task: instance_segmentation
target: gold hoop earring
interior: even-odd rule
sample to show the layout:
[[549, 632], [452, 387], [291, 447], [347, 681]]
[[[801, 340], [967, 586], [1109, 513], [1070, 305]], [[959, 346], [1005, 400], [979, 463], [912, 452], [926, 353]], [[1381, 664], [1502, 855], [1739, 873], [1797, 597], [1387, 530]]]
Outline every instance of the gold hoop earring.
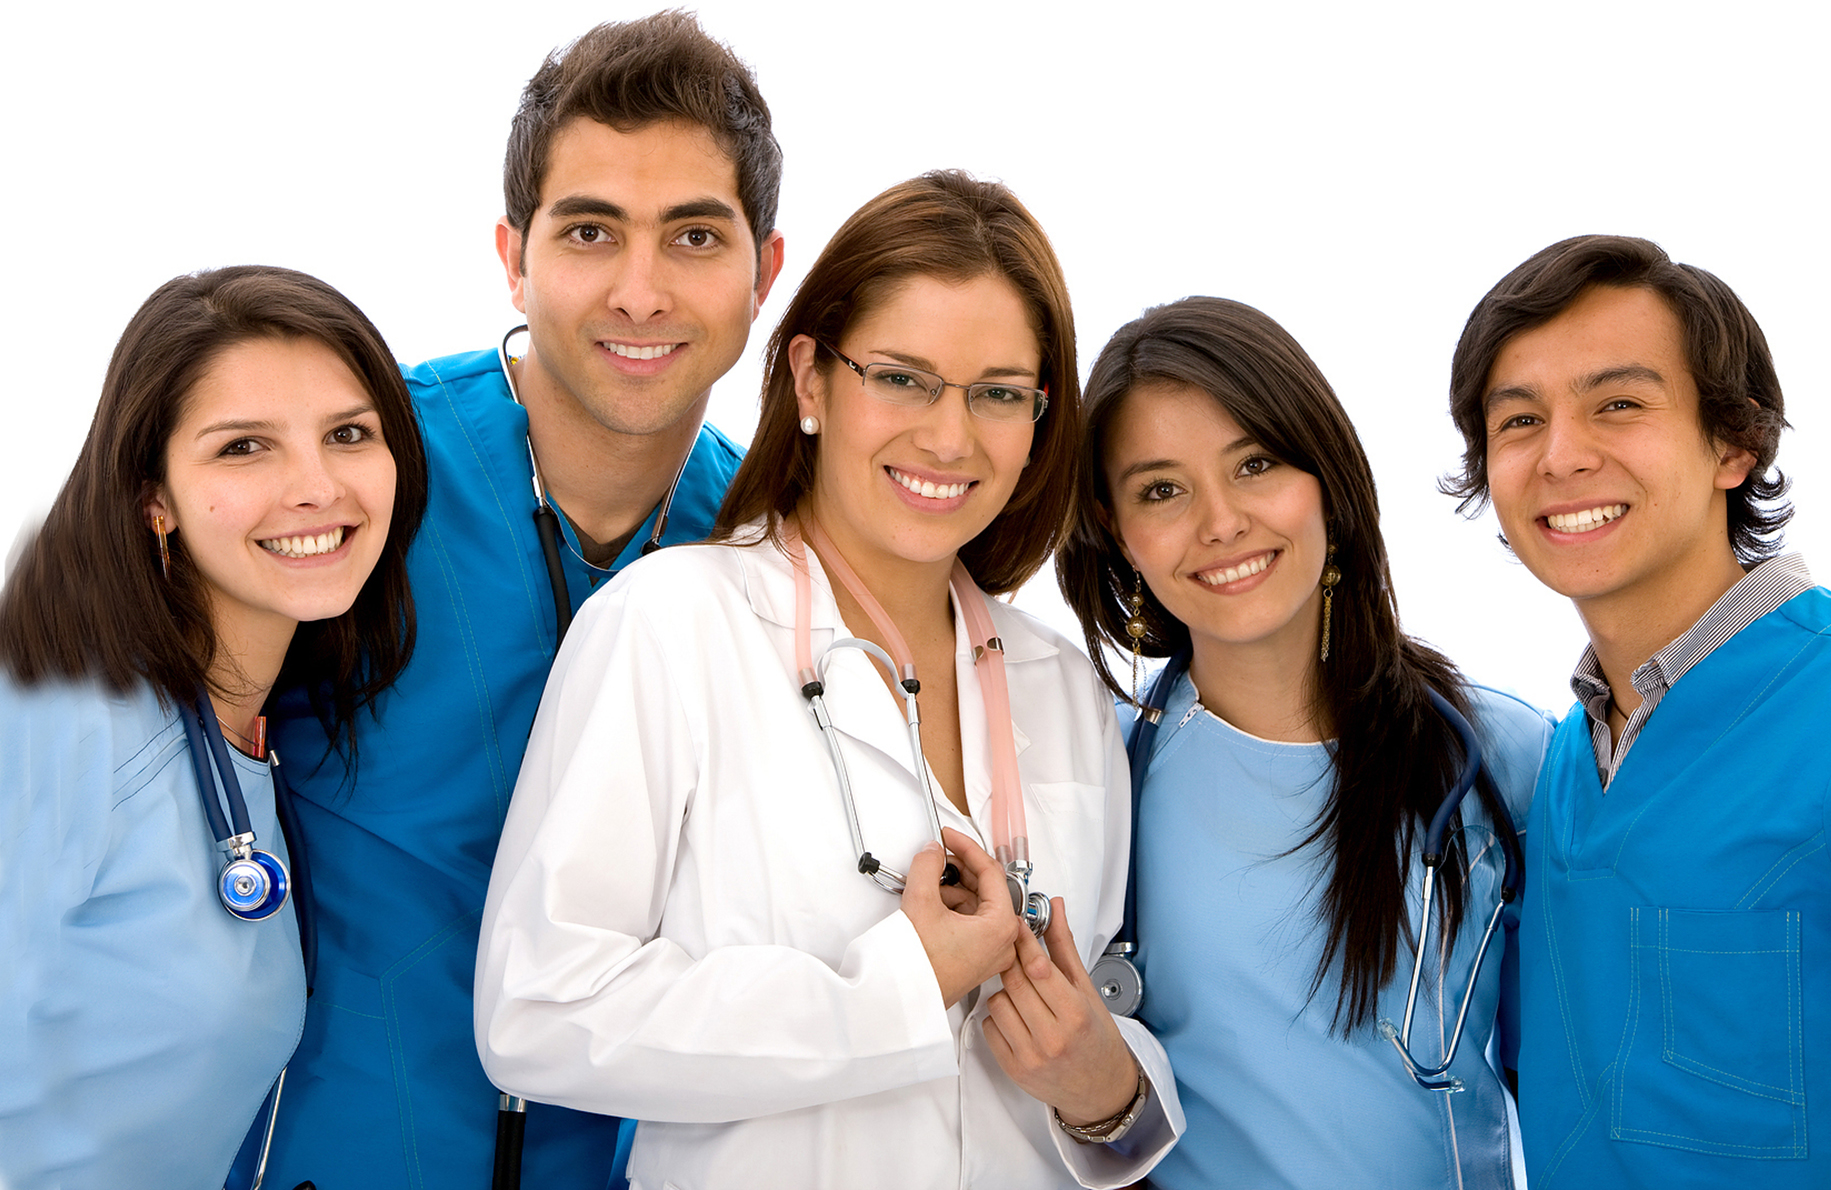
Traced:
[[1141, 574], [1134, 565], [1134, 592], [1125, 598], [1130, 614], [1123, 627], [1131, 640], [1133, 705], [1141, 706], [1141, 642], [1148, 629], [1142, 614], [1144, 600]]
[[153, 519], [153, 528], [156, 536], [163, 577], [169, 580], [170, 575], [170, 557], [167, 539], [167, 532], [163, 515], [155, 515]]
[[1321, 577], [1323, 596], [1322, 627], [1321, 632], [1320, 661], [1326, 662], [1330, 655], [1333, 588], [1341, 581], [1342, 571], [1332, 563], [1337, 547], [1331, 542], [1327, 548], [1327, 555]]

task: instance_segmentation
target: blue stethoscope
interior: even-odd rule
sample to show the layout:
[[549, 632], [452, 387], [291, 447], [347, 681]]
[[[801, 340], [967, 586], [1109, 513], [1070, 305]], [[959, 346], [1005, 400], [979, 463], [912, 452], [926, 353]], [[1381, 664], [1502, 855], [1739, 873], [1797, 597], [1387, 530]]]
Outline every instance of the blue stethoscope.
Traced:
[[[300, 830], [277, 753], [268, 749], [266, 757], [273, 784], [276, 817], [292, 861], [291, 868], [278, 857], [255, 846], [257, 839], [221, 727], [206, 690], [200, 689], [194, 704], [178, 706], [207, 823], [226, 860], [215, 882], [218, 897], [232, 917], [257, 923], [275, 915], [292, 898], [300, 941], [308, 998], [315, 979], [316, 941], [309, 872]], [[250, 1190], [258, 1190], [263, 1180], [285, 1077], [283, 1069], [255, 1118], [266, 1118]]]
[[[1440, 1065], [1426, 1066], [1411, 1051], [1411, 1029], [1421, 980], [1425, 951], [1437, 874], [1443, 861], [1450, 824], [1467, 792], [1474, 786], [1481, 764], [1480, 744], [1468, 720], [1434, 690], [1428, 690], [1430, 701], [1461, 738], [1466, 759], [1455, 783], [1445, 795], [1427, 829], [1422, 856], [1424, 920], [1416, 948], [1403, 1021], [1399, 1027], [1381, 1017], [1378, 1031], [1395, 1046], [1407, 1071], [1423, 1089], [1452, 1093], [1465, 1089], [1461, 1079], [1448, 1074], [1460, 1042], [1472, 996], [1488, 949], [1507, 905], [1517, 898], [1523, 879], [1518, 840], [1509, 821], [1497, 824], [1505, 865], [1501, 889], [1470, 970], [1447, 1050]], [[1117, 1016], [1135, 1015], [1144, 995], [1143, 977], [1136, 965], [1136, 891], [1138, 812], [1156, 735], [1168, 697], [1190, 667], [1192, 651], [1186, 648], [1173, 655], [1154, 681], [1126, 746], [1130, 763], [1133, 825], [1123, 923], [1089, 975], [1108, 1007]]]

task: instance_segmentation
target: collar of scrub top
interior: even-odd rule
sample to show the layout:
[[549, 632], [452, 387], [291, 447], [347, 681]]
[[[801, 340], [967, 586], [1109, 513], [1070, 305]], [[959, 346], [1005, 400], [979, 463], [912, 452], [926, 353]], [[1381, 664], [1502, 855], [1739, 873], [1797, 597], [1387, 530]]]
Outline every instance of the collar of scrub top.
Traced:
[[[1483, 960], [1506, 906], [1517, 897], [1523, 878], [1518, 841], [1508, 822], [1496, 828], [1506, 865], [1501, 888], [1473, 963], [1443, 1063], [1426, 1067], [1411, 1054], [1410, 1033], [1419, 988], [1437, 872], [1445, 856], [1448, 830], [1462, 801], [1477, 779], [1481, 763], [1480, 744], [1468, 720], [1434, 689], [1426, 689], [1433, 708], [1453, 727], [1464, 745], [1464, 761], [1456, 782], [1443, 798], [1427, 830], [1422, 859], [1425, 869], [1422, 897], [1424, 924], [1416, 949], [1402, 1027], [1381, 1018], [1378, 1030], [1394, 1044], [1408, 1073], [1426, 1090], [1453, 1092], [1465, 1089], [1461, 1079], [1446, 1075], [1455, 1057]], [[1133, 830], [1123, 923], [1089, 975], [1110, 1009], [1117, 1015], [1133, 1016], [1143, 997], [1143, 979], [1131, 956], [1136, 955], [1136, 890], [1138, 813], [1158, 728], [1170, 695], [1191, 665], [1192, 650], [1186, 647], [1173, 654], [1141, 703], [1128, 748], [1132, 787]]]
[[[917, 697], [920, 685], [912, 655], [901, 632], [812, 515], [803, 513], [801, 533], [788, 526], [784, 543], [795, 570], [797, 675], [832, 755], [861, 871], [887, 890], [900, 894], [907, 878], [886, 868], [864, 848], [846, 767], [824, 705], [825, 667], [836, 650], [856, 647], [876, 659], [903, 691], [915, 771], [924, 795], [934, 839], [941, 841], [936, 801], [920, 741]], [[985, 596], [957, 557], [949, 583], [965, 618], [982, 689], [993, 768], [991, 819], [995, 856], [1004, 867], [1014, 910], [1039, 937], [1048, 926], [1051, 904], [1047, 895], [1029, 890], [1031, 863], [1003, 650], [985, 604]], [[873, 643], [856, 638], [834, 640], [816, 666], [811, 655], [811, 583], [801, 539], [803, 531], [829, 572], [839, 579], [883, 635], [894, 657]], [[957, 869], [949, 864], [950, 881], [957, 880]]]
[[[572, 619], [572, 609], [559, 550], [561, 538], [558, 516], [547, 495], [541, 470], [529, 434], [526, 438], [535, 503], [533, 515], [541, 543], [555, 607], [558, 628], [556, 643], [563, 640]], [[661, 548], [673, 500], [692, 454], [690, 445], [656, 511], [653, 528], [640, 550], [645, 556]], [[521, 406], [517, 384], [511, 365], [522, 357], [509, 355], [508, 344], [515, 335], [528, 331], [526, 323], [508, 330], [498, 347], [499, 363], [512, 399]], [[578, 559], [593, 570], [606, 575], [612, 573], [608, 568], [595, 566], [574, 551]]]

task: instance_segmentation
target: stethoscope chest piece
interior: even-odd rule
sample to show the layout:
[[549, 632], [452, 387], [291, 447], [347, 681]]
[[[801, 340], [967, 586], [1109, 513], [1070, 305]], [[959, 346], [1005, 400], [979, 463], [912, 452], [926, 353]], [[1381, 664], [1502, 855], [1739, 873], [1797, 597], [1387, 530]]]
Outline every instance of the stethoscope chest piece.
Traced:
[[278, 858], [267, 852], [244, 845], [245, 854], [238, 852], [223, 866], [217, 885], [220, 900], [232, 915], [244, 920], [259, 921], [271, 916], [282, 908], [290, 892], [290, 883], [286, 869]]
[[1129, 956], [1136, 951], [1136, 945], [1129, 943], [1113, 943], [1089, 970], [1090, 979], [1108, 1010], [1116, 1016], [1133, 1017], [1142, 1001], [1143, 991], [1142, 975]]

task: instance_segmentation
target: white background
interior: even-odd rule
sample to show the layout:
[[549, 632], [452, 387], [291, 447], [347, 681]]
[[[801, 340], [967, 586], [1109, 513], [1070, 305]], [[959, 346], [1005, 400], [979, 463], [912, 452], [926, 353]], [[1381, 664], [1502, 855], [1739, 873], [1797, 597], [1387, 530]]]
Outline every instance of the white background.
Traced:
[[[742, 442], [754, 427], [760, 345], [787, 296], [840, 219], [887, 185], [932, 167], [957, 166], [1007, 181], [1034, 210], [1061, 251], [1077, 307], [1083, 372], [1112, 331], [1150, 305], [1196, 292], [1242, 299], [1275, 316], [1309, 349], [1347, 404], [1375, 464], [1406, 628], [1445, 649], [1472, 675], [1561, 709], [1582, 634], [1569, 605], [1541, 590], [1496, 542], [1492, 515], [1465, 523], [1433, 486], [1460, 454], [1445, 408], [1449, 354], [1471, 306], [1510, 267], [1553, 240], [1586, 231], [1640, 234], [1727, 279], [1760, 318], [1775, 352], [1794, 427], [1780, 454], [1801, 509], [1789, 541], [1831, 569], [1831, 496], [1822, 477], [1831, 429], [1814, 360], [1831, 317], [1826, 193], [1827, 17], [1808, 4], [1035, 4], [949, 0], [896, 6], [718, 1], [700, 6], [702, 22], [756, 68], [788, 159], [780, 215], [789, 261], [745, 358], [715, 392], [710, 418]], [[649, 11], [629, 4], [180, 3], [151, 5], [30, 4], [8, 18], [0, 97], [8, 117], [4, 223], [12, 281], [1, 300], [13, 344], [0, 458], [0, 546], [47, 506], [82, 441], [111, 346], [134, 309], [163, 280], [200, 267], [260, 261], [304, 269], [342, 288], [373, 317], [403, 361], [493, 345], [514, 316], [492, 245], [505, 132], [521, 86], [547, 52], [597, 22]], [[1019, 601], [1068, 624], [1046, 574]]]

